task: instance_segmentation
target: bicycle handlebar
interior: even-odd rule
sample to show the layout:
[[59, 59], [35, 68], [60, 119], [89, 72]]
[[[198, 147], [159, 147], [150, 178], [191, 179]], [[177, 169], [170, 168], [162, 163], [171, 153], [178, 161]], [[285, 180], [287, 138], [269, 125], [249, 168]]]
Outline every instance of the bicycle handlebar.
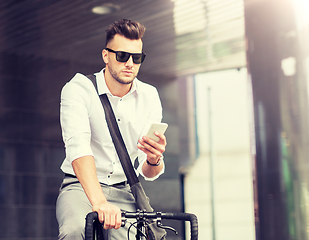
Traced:
[[[153, 219], [157, 219], [155, 220], [162, 219], [179, 220], [186, 221], [190, 221], [191, 240], [198, 240], [198, 221], [196, 215], [188, 213], [177, 213], [155, 212], [127, 212], [123, 211], [122, 214], [123, 222], [125, 221], [123, 220], [130, 218], [134, 218], [139, 219], [137, 218]], [[85, 235], [85, 240], [92, 240], [93, 234], [93, 222], [97, 220], [98, 220], [98, 213], [96, 212], [92, 212], [88, 214], [87, 214], [86, 218]]]

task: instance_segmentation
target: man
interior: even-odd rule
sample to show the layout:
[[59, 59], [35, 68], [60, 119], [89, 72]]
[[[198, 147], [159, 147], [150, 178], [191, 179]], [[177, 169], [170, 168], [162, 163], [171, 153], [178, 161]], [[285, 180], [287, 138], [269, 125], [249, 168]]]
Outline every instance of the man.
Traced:
[[[104, 229], [107, 229], [108, 239], [126, 239], [126, 228], [121, 227], [121, 210], [135, 211], [135, 201], [128, 184], [120, 162], [116, 153], [107, 125], [103, 108], [93, 84], [88, 78], [81, 74], [76, 74], [63, 88], [61, 95], [61, 127], [66, 150], [66, 157], [61, 167], [65, 175], [57, 201], [56, 211], [59, 228], [59, 239], [84, 239], [85, 215], [92, 211], [98, 212], [99, 220], [104, 223]], [[165, 171], [162, 153], [165, 151], [166, 139], [163, 134], [155, 133], [161, 139], [158, 143], [144, 136], [151, 124], [162, 120], [162, 109], [157, 90], [153, 87], [140, 81], [136, 78], [141, 64], [145, 57], [142, 51], [143, 44], [142, 38], [146, 28], [140, 23], [125, 19], [116, 22], [107, 29], [106, 47], [102, 52], [102, 57], [107, 67], [96, 74], [97, 83], [99, 94], [107, 94], [110, 101], [132, 162], [138, 157], [139, 163], [137, 173], [142, 175], [147, 180], [154, 180]]]

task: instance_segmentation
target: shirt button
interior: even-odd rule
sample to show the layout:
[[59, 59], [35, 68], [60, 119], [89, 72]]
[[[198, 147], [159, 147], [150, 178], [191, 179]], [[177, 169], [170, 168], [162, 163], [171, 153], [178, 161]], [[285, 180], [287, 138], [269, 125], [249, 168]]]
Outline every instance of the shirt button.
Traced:
[[120, 119], [117, 120], [120, 121]]
[[108, 175], [108, 178], [110, 178], [110, 175]]

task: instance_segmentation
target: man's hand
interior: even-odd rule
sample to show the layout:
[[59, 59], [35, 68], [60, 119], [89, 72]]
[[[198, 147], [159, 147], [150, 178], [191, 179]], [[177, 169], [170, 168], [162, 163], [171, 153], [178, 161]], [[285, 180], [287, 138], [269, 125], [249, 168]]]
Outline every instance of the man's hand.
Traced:
[[121, 226], [121, 211], [118, 207], [114, 205], [109, 203], [110, 202], [107, 202], [96, 205], [93, 205], [93, 206], [92, 210], [98, 213], [99, 222], [104, 223], [104, 229], [119, 229]]
[[[155, 131], [155, 135], [161, 139], [157, 142], [145, 136], [140, 139], [139, 140], [139, 144], [137, 145], [140, 150], [147, 154], [147, 158], [148, 162], [152, 164], [156, 164], [159, 162], [162, 155], [165, 150], [166, 144], [166, 139], [164, 135], [160, 133], [156, 132]], [[145, 162], [143, 165], [142, 170], [145, 176], [149, 178], [155, 177], [156, 175], [160, 173], [163, 167], [163, 164], [159, 164], [158, 166], [152, 166]]]
[[155, 164], [158, 162], [162, 155], [165, 150], [166, 144], [166, 139], [164, 135], [158, 132], [155, 132], [155, 135], [161, 139], [157, 142], [145, 136], [143, 136], [141, 140], [140, 138], [139, 141], [138, 148], [147, 154], [147, 159], [150, 163]]
[[98, 215], [100, 222], [104, 222], [104, 229], [110, 229], [114, 228], [116, 229], [120, 228], [121, 224], [121, 213], [120, 209], [116, 206], [111, 204], [107, 201], [97, 177], [95, 163], [93, 156], [84, 156], [73, 161], [72, 164], [75, 173], [79, 181], [83, 187], [86, 194], [89, 200], [92, 205], [92, 210], [98, 212]]

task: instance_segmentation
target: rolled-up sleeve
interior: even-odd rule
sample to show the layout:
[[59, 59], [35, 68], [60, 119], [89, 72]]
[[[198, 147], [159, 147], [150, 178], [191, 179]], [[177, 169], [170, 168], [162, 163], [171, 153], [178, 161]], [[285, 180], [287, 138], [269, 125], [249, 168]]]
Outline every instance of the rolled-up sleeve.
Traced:
[[90, 99], [88, 96], [87, 90], [80, 85], [74, 82], [68, 82], [63, 88], [61, 94], [60, 115], [60, 119], [62, 131], [63, 140], [65, 145], [66, 156], [66, 160], [72, 163], [76, 159], [85, 156], [90, 155], [94, 156], [90, 146], [91, 132], [89, 120], [89, 115]]
[[[158, 92], [154, 87], [153, 90], [153, 98], [148, 99], [150, 100], [147, 106], [151, 106], [147, 120], [147, 122], [144, 127], [142, 131], [142, 133], [140, 137], [145, 136], [147, 132], [152, 123], [160, 123], [162, 119], [162, 107]], [[143, 176], [146, 181], [152, 181], [156, 179], [165, 172], [165, 165], [163, 159], [163, 155], [162, 158], [163, 169], [154, 177], [150, 178], [147, 177], [143, 174], [142, 167], [146, 160], [147, 156], [143, 151], [139, 150], [138, 151], [139, 166], [137, 170], [142, 176]]]

